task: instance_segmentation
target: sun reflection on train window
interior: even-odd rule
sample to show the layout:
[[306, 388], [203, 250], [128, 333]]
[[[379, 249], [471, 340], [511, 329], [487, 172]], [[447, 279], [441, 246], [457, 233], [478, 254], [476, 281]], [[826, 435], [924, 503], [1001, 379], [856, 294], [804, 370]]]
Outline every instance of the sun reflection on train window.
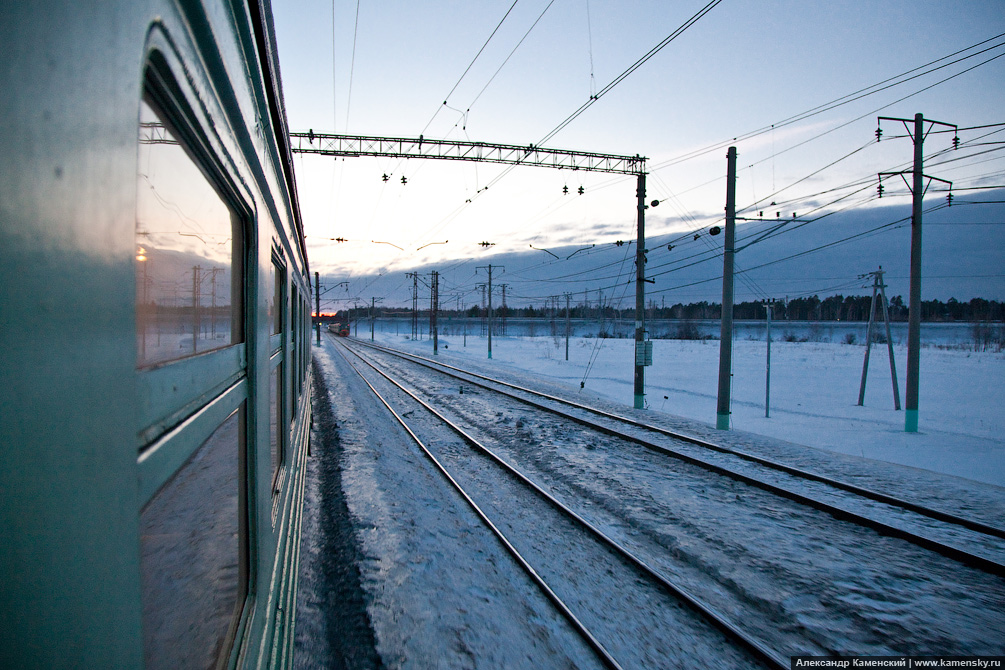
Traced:
[[149, 96], [144, 96], [140, 111], [138, 167], [137, 174], [136, 277], [137, 366], [142, 368], [216, 349], [243, 341], [242, 314], [241, 310], [243, 277], [242, 257], [243, 245], [240, 221], [196, 162]]

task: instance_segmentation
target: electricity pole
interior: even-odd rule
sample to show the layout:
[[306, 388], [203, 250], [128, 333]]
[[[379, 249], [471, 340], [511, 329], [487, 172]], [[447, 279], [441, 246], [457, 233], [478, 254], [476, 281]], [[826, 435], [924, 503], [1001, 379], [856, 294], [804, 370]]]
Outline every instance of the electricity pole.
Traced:
[[436, 270], [431, 272], [430, 305], [430, 329], [433, 341], [433, 351], [434, 355], [438, 355], [438, 340], [437, 317], [439, 301], [438, 294], [438, 284], [439, 274]]
[[[925, 124], [929, 123], [929, 129], [935, 125], [957, 128], [956, 125], [926, 119], [918, 112], [913, 119], [913, 133], [910, 126], [911, 120], [891, 117], [878, 117], [878, 124], [883, 120], [902, 122], [912, 136], [914, 147], [913, 179], [911, 191], [913, 196], [910, 277], [907, 376], [905, 419], [905, 432], [918, 432], [918, 407], [920, 379], [920, 332], [922, 253], [922, 206], [925, 190], [924, 179], [939, 181], [951, 185], [948, 181], [923, 175], [923, 145], [925, 134]], [[879, 195], [883, 193], [882, 180], [884, 175], [899, 174], [903, 176], [906, 172], [896, 173], [880, 173]], [[877, 127], [876, 134], [878, 142], [881, 136], [881, 129]], [[952, 144], [958, 147], [958, 136]]]
[[210, 273], [211, 293], [211, 332], [210, 330], [211, 339], [215, 340], [216, 334], [216, 280], [217, 274], [223, 272], [223, 268], [211, 268], [208, 272]]
[[478, 269], [487, 268], [488, 279], [487, 284], [487, 292], [488, 296], [487, 305], [488, 333], [488, 359], [492, 359], [492, 342], [493, 322], [492, 299], [492, 273], [493, 267], [490, 263], [488, 266], [478, 266]]
[[370, 314], [371, 336], [371, 341], [374, 341], [374, 334], [375, 312], [375, 303], [378, 298], [372, 297], [371, 300]]
[[565, 360], [568, 361], [569, 357], [570, 324], [570, 306], [571, 296], [570, 292], [565, 294], [566, 300], [566, 306], [565, 351]]
[[736, 147], [729, 147], [727, 155], [727, 178], [725, 232], [723, 263], [723, 294], [721, 312], [720, 352], [717, 403], [717, 416], [716, 427], [720, 430], [729, 430], [730, 424], [731, 360], [731, 350], [733, 330], [733, 310], [734, 292], [733, 287], [735, 240], [735, 204], [736, 160], [737, 156]]
[[418, 330], [417, 289], [418, 277], [417, 273], [406, 273], [406, 277], [413, 277], [413, 283], [412, 307], [411, 322], [411, 338], [413, 341], [418, 339]]
[[645, 207], [646, 180], [644, 172], [640, 172], [637, 177], [637, 241], [636, 266], [635, 347], [634, 386], [634, 409], [645, 409], [645, 367], [647, 363], [651, 365], [651, 343], [645, 343], [645, 279]]
[[[193, 287], [192, 291], [193, 299], [193, 335], [192, 350], [194, 354], [197, 350], [197, 341], [201, 325], [200, 305], [201, 301], [201, 296], [200, 292], [201, 284], [201, 266], [193, 266]], [[280, 309], [277, 304], [276, 309]]]
[[773, 301], [765, 303], [766, 313], [766, 341], [767, 345], [766, 358], [766, 376], [765, 399], [765, 418], [769, 418], [770, 398], [771, 344], [771, 323], [773, 303]]
[[501, 313], [500, 334], [504, 336], [507, 335], [507, 305], [506, 294], [509, 284], [504, 283], [500, 284], [501, 294]]
[[315, 271], [315, 295], [316, 315], [317, 319], [316, 322], [316, 336], [317, 346], [321, 345], [320, 336], [321, 331], [320, 320], [320, 300], [319, 277], [319, 273]]

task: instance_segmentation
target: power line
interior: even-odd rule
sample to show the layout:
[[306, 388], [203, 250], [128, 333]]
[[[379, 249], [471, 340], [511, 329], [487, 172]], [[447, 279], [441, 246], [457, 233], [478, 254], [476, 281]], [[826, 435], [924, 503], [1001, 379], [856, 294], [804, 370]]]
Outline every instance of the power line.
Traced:
[[349, 84], [348, 89], [346, 107], [345, 132], [348, 133], [349, 115], [351, 104], [351, 99], [355, 60], [359, 19], [359, 14], [360, 0], [357, 0], [354, 24], [354, 28], [352, 52], [350, 68]]
[[474, 64], [510, 14], [519, 0], [514, 0], [512, 4], [509, 8], [480, 48], [445, 98], [442, 105], [438, 106], [432, 117], [423, 129], [420, 135], [424, 134], [440, 111], [450, 98]]
[[[832, 100], [769, 125], [705, 147], [685, 153], [653, 166], [652, 170], [659, 170], [726, 147], [732, 143], [753, 138], [778, 128], [796, 123], [889, 88], [976, 56], [987, 51], [1005, 46], [1005, 43], [995, 45], [986, 49], [897, 82], [897, 80], [988, 43], [1005, 37], [1005, 32], [995, 36], [866, 87]], [[857, 121], [930, 88], [929, 86], [887, 105], [879, 108], [853, 120]], [[932, 85], [938, 85], [970, 70], [968, 69]], [[1000, 54], [974, 67], [985, 64], [1004, 54]], [[784, 153], [790, 148], [776, 154]]]
[[470, 110], [504, 67], [540, 21], [555, 1], [551, 0], [542, 11], [537, 18], [514, 47], [490, 78], [483, 88], [479, 92], [468, 106], [464, 114], [470, 111]]
[[609, 92], [699, 20], [721, 2], [721, 0], [712, 0], [643, 56], [625, 70], [598, 92], [590, 96], [588, 100], [555, 128], [539, 140], [538, 144], [544, 144], [584, 112], [598, 100]]
[[[598, 100], [620, 83], [701, 18], [723, 0], [712, 0], [632, 65], [624, 71], [597, 93], [593, 95], [575, 111], [555, 128], [539, 140], [535, 145], [540, 146], [547, 142], [584, 112]], [[497, 183], [511, 172], [514, 166], [509, 166], [487, 184], [484, 190]]]

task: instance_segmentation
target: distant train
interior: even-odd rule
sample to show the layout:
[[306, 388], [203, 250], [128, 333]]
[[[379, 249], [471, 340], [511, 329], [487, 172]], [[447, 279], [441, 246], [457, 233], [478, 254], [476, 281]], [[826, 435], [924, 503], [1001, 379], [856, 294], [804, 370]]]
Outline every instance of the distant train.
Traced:
[[342, 337], [348, 337], [349, 333], [349, 329], [348, 326], [340, 323], [334, 323], [328, 325], [328, 331]]
[[0, 14], [0, 39], [4, 46], [0, 111], [0, 423], [0, 668], [282, 668], [291, 665], [300, 531], [311, 412], [309, 271], [287, 131], [269, 0], [115, 0], [103, 3], [13, 3]]

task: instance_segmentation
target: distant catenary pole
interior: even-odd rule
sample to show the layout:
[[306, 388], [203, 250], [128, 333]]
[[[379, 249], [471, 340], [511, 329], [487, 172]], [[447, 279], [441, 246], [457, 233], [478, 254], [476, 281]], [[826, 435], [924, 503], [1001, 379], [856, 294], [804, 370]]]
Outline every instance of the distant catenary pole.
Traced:
[[733, 287], [735, 236], [735, 202], [736, 162], [737, 156], [736, 147], [729, 147], [728, 152], [725, 229], [723, 261], [723, 293], [721, 313], [720, 352], [717, 404], [717, 429], [729, 431], [730, 425], [731, 359], [731, 351], [733, 328], [733, 308], [734, 292]]

